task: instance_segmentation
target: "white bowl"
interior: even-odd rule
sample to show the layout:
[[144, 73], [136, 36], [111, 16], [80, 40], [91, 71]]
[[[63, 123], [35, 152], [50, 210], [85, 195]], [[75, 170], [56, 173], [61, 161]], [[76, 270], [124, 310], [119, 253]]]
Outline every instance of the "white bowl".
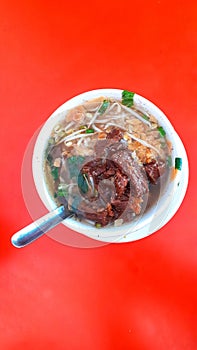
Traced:
[[[133, 223], [124, 224], [118, 227], [111, 226], [98, 229], [88, 223], [80, 222], [72, 218], [63, 221], [63, 225], [68, 227], [91, 238], [105, 242], [127, 242], [137, 240], [147, 236], [155, 232], [166, 224], [174, 215], [183, 201], [186, 191], [188, 183], [188, 176], [189, 172], [188, 165], [188, 161], [185, 149], [182, 142], [168, 119], [162, 111], [151, 102], [136, 93], [134, 96], [134, 105], [143, 109], [156, 117], [160, 125], [165, 129], [167, 139], [171, 142], [173, 147], [172, 154], [173, 163], [176, 157], [182, 158], [182, 170], [177, 172], [176, 178], [169, 182], [156, 204], [140, 218], [137, 222]], [[50, 211], [56, 208], [56, 204], [49, 192], [45, 182], [43, 165], [44, 161], [44, 155], [48, 139], [54, 126], [64, 118], [66, 111], [76, 106], [81, 104], [85, 101], [102, 96], [121, 100], [122, 89], [99, 89], [83, 93], [69, 100], [62, 105], [47, 119], [38, 136], [35, 144], [32, 163], [34, 180], [37, 191], [46, 208]]]

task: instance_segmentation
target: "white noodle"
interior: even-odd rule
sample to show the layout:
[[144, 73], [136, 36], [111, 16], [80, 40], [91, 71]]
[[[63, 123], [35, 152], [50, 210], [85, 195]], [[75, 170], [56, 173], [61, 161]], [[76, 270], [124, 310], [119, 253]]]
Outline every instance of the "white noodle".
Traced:
[[123, 105], [121, 105], [122, 108], [127, 111], [132, 115], [134, 116], [141, 121], [146, 124], [149, 125], [150, 129], [151, 127], [152, 126], [150, 122], [146, 120], [136, 112], [134, 110]]

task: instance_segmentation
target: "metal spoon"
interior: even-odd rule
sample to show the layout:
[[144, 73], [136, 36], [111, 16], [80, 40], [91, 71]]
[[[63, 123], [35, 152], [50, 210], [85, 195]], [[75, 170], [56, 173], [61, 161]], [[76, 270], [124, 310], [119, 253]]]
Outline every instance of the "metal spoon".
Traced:
[[[29, 244], [46, 233], [67, 218], [72, 216], [75, 214], [84, 216], [76, 208], [68, 209], [68, 205], [61, 205], [60, 207], [40, 218], [34, 222], [20, 230], [11, 237], [11, 242], [15, 247], [20, 248], [25, 246]], [[92, 196], [94, 192], [94, 182], [92, 176], [86, 176], [87, 183], [88, 187], [88, 193]]]
[[15, 247], [20, 248], [25, 246], [29, 244], [35, 240], [40, 237], [63, 221], [65, 219], [72, 216], [73, 212], [70, 211], [63, 206], [59, 207], [53, 211], [45, 215], [29, 225], [25, 227], [16, 233], [11, 237], [11, 242]]

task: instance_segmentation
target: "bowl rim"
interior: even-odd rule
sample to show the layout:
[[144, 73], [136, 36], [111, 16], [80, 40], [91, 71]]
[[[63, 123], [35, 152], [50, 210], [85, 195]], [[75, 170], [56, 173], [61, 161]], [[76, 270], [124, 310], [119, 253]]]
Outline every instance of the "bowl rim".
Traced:
[[[99, 230], [71, 218], [63, 221], [62, 224], [75, 231], [97, 240], [105, 242], [113, 242], [117, 243], [128, 242], [138, 240], [148, 236], [157, 231], [169, 222], [179, 208], [185, 196], [188, 184], [189, 172], [188, 160], [185, 148], [179, 136], [163, 111], [152, 102], [139, 94], [135, 93], [134, 98], [134, 105], [140, 106], [146, 110], [153, 113], [159, 121], [160, 125], [164, 127], [168, 138], [173, 143], [173, 157], [177, 157], [181, 155], [183, 166], [182, 170], [178, 172], [176, 178], [170, 183], [164, 196], [162, 195], [163, 201], [157, 211], [153, 211], [147, 215], [143, 215], [139, 223], [135, 227], [133, 232], [131, 223], [116, 227], [112, 226], [103, 228]], [[44, 153], [49, 135], [54, 125], [65, 116], [66, 111], [81, 104], [85, 101], [96, 97], [103, 96], [116, 98], [120, 99], [123, 89], [106, 88], [104, 89], [96, 89], [87, 91], [79, 94], [69, 99], [61, 105], [47, 118], [38, 135], [34, 147], [32, 161], [32, 170], [34, 183], [39, 196], [46, 208], [50, 211], [57, 207], [48, 190], [44, 178], [44, 171], [43, 167]]]

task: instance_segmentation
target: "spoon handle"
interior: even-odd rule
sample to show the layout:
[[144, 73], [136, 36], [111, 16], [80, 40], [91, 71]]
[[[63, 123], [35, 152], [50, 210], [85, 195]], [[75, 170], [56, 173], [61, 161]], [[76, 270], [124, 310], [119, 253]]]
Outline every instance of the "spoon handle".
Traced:
[[37, 239], [60, 223], [69, 216], [72, 214], [66, 210], [64, 206], [60, 206], [60, 207], [40, 218], [34, 222], [20, 230], [11, 237], [11, 242], [15, 247], [20, 248], [25, 246]]

